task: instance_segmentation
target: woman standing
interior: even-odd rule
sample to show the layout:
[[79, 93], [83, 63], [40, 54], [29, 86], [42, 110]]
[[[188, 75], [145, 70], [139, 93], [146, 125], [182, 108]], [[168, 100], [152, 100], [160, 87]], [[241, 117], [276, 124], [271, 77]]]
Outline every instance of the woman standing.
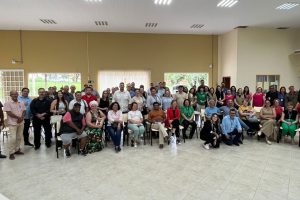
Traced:
[[120, 146], [121, 140], [121, 135], [123, 128], [123, 120], [122, 111], [120, 110], [120, 106], [117, 102], [113, 102], [110, 106], [110, 109], [108, 113], [108, 123], [107, 127], [110, 135], [113, 141], [115, 148], [116, 153], [120, 152], [121, 150]]
[[237, 92], [236, 89], [236, 87], [235, 86], [231, 86], [230, 91], [231, 89], [231, 94], [235, 97]]
[[258, 87], [255, 94], [253, 96], [253, 107], [263, 107], [264, 103], [265, 95], [262, 91], [262, 88], [260, 87]]
[[170, 91], [168, 90], [166, 90], [164, 96], [162, 98], [162, 108], [164, 111], [168, 111], [167, 110], [170, 106], [173, 99], [171, 96]]
[[167, 116], [165, 124], [165, 127], [168, 128], [170, 127], [171, 129], [172, 135], [176, 134], [177, 141], [176, 141], [179, 145], [180, 143], [180, 134], [179, 129], [180, 121], [180, 111], [177, 104], [176, 100], [174, 100], [171, 102], [171, 106], [168, 108], [167, 112]]
[[217, 107], [222, 107], [224, 104], [225, 100], [225, 96], [220, 85], [218, 85], [216, 89], [217, 104]]
[[285, 110], [282, 114], [281, 118], [282, 126], [282, 135], [285, 136], [291, 136], [291, 143], [294, 144], [294, 138], [296, 134], [297, 125], [296, 125], [298, 122], [298, 112], [295, 110], [293, 110], [293, 104], [292, 102], [288, 102], [287, 105], [287, 110]]
[[196, 94], [198, 103], [197, 107], [198, 105], [198, 111], [202, 110], [200, 109], [205, 109], [205, 107], [207, 103], [207, 94], [204, 90], [204, 87], [199, 86], [198, 89], [198, 90]]
[[139, 111], [143, 111], [145, 101], [140, 91], [140, 89], [136, 89], [135, 91], [135, 95], [132, 99], [132, 102], [135, 102], [137, 104], [138, 108]]
[[50, 112], [57, 115], [63, 115], [67, 112], [68, 108], [68, 104], [66, 100], [65, 102], [65, 99], [64, 99], [62, 91], [60, 91], [62, 90], [58, 91], [56, 98], [52, 101], [51, 105]]
[[245, 86], [243, 92], [245, 98], [245, 100], [246, 98], [249, 103], [249, 105], [251, 105], [252, 99], [252, 93], [250, 91], [248, 86]]
[[212, 86], [209, 90], [208, 95], [208, 101], [207, 99], [208, 103], [210, 100], [215, 100], [213, 101], [217, 102], [217, 97], [215, 91], [215, 90]]
[[224, 99], [225, 101], [226, 106], [228, 102], [228, 100], [232, 100], [234, 102], [235, 97], [236, 96], [232, 95], [231, 90], [227, 90], [227, 92]]
[[99, 103], [99, 108], [105, 115], [106, 116], [108, 111], [109, 105], [109, 94], [107, 90], [104, 90], [102, 94], [102, 98], [101, 96]]
[[91, 109], [90, 110], [86, 115], [86, 120], [87, 126], [85, 130], [88, 137], [87, 149], [88, 153], [90, 153], [97, 152], [102, 150], [104, 146], [102, 130], [105, 119], [106, 118], [104, 113], [98, 108], [98, 102], [96, 101], [91, 101], [89, 105]]
[[237, 92], [236, 97], [234, 100], [235, 106], [237, 110], [242, 104], [243, 106], [243, 102], [245, 98], [244, 96], [243, 89], [241, 88], [239, 88]]
[[128, 114], [128, 128], [133, 131], [133, 136], [131, 140], [131, 146], [133, 147], [137, 147], [137, 143], [139, 143], [139, 141], [140, 137], [144, 134], [145, 130], [143, 123], [143, 117], [141, 113], [138, 109], [138, 104], [135, 102], [134, 101], [131, 105], [131, 110]]
[[212, 115], [211, 120], [209, 120], [205, 121], [204, 126], [201, 131], [200, 134], [200, 139], [204, 140], [205, 142], [203, 145], [204, 148], [208, 150], [210, 147], [211, 146], [214, 148], [219, 148], [219, 145], [221, 141], [221, 129], [219, 119], [217, 114], [215, 113], [213, 114]]
[[190, 124], [192, 127], [192, 128], [190, 132], [189, 139], [193, 139], [192, 138], [197, 126], [196, 122], [194, 120], [194, 110], [192, 106], [190, 105], [190, 101], [187, 99], [185, 99], [183, 105], [180, 110], [181, 116], [181, 123], [184, 127], [183, 132], [183, 137], [187, 138], [186, 133], [186, 131]]
[[285, 101], [287, 92], [286, 94], [286, 88], [285, 87], [281, 87], [279, 93], [278, 92], [278, 97], [279, 103], [281, 107], [285, 107]]
[[260, 117], [262, 126], [261, 130], [258, 132], [258, 136], [260, 136], [262, 132], [263, 133], [264, 133], [266, 137], [266, 143], [270, 145], [272, 144], [269, 140], [269, 138], [273, 136], [275, 138], [277, 138], [278, 137], [274, 135], [274, 128], [276, 124], [275, 117], [276, 119], [276, 114], [275, 109], [271, 107], [271, 103], [269, 100], [265, 100], [265, 106], [261, 109], [260, 113]]

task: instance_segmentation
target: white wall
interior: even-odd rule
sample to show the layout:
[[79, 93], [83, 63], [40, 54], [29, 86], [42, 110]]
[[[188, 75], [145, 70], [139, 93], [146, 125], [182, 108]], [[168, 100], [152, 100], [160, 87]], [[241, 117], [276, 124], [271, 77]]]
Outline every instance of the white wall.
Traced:
[[231, 78], [231, 84], [235, 86], [237, 79], [237, 61], [238, 51], [237, 47], [238, 43], [238, 30], [234, 30], [230, 32], [219, 36], [218, 45], [219, 48], [218, 51], [219, 66], [218, 81], [220, 84], [222, 81], [222, 77], [226, 76], [230, 76]]
[[256, 75], [273, 75], [280, 74], [280, 85], [285, 86], [294, 85], [298, 90], [300, 86], [299, 70], [300, 66], [298, 56], [293, 55], [293, 53], [299, 43], [300, 38], [299, 29], [277, 30], [278, 29], [247, 28], [249, 29], [238, 29], [237, 66], [237, 86], [240, 87], [246, 85], [250, 86], [250, 90], [254, 91], [256, 86]]

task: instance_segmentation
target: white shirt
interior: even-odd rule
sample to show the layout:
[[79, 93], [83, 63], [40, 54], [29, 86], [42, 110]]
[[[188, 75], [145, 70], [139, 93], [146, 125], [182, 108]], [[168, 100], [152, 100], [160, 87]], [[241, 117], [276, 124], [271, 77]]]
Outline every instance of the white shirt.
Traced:
[[120, 90], [114, 93], [112, 102], [118, 102], [121, 108], [122, 113], [123, 112], [127, 112], [128, 110], [128, 106], [131, 102], [131, 97], [129, 92], [124, 90], [122, 93]]
[[130, 111], [128, 114], [128, 120], [136, 120], [134, 121], [139, 120], [143, 119], [143, 117], [140, 111], [138, 110], [134, 111]]
[[85, 108], [88, 107], [87, 104], [85, 100], [81, 100], [80, 102], [77, 102], [76, 99], [72, 99], [74, 100], [70, 101], [69, 106], [69, 110], [72, 110], [73, 108], [75, 103], [80, 103], [81, 104], [80, 111], [81, 114], [85, 114]]

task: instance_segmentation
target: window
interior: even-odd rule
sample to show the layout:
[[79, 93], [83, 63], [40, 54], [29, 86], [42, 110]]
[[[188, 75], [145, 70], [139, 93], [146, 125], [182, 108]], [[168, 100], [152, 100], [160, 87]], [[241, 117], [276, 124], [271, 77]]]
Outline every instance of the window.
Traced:
[[14, 89], [20, 92], [24, 86], [24, 70], [0, 70], [0, 99], [2, 103], [10, 99], [10, 91]]
[[28, 78], [28, 86], [30, 90], [30, 95], [32, 96], [36, 96], [39, 94], [37, 93], [39, 88], [44, 88], [47, 90], [48, 87], [56, 86], [58, 90], [65, 85], [75, 85], [76, 89], [80, 91], [81, 89], [81, 74], [79, 73], [29, 73]]
[[204, 80], [205, 85], [208, 85], [209, 77], [208, 73], [165, 73], [164, 75], [164, 79], [166, 83], [166, 86], [170, 88], [170, 90], [172, 93], [176, 93], [177, 89], [178, 86], [181, 85], [185, 86], [188, 88], [190, 88], [195, 85], [200, 85], [200, 80]]
[[98, 85], [101, 93], [103, 92], [102, 91], [108, 88], [117, 87], [119, 87], [119, 82], [124, 82], [125, 84], [133, 82], [135, 82], [135, 87], [139, 87], [140, 85], [144, 85], [146, 90], [149, 87], [150, 83], [150, 79], [151, 75], [150, 71], [99, 71], [98, 78]]
[[280, 84], [280, 75], [257, 75], [256, 78], [256, 88], [259, 87], [263, 88], [264, 91], [268, 91], [269, 90], [269, 86], [273, 85], [277, 90]]

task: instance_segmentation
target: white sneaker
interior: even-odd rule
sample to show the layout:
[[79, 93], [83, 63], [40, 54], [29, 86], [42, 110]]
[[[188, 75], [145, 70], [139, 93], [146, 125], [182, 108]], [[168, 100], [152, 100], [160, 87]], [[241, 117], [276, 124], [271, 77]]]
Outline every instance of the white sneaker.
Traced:
[[258, 131], [257, 134], [259, 136], [261, 136], [262, 132], [260, 131]]
[[134, 143], [134, 147], [136, 148], [137, 147], [137, 143], [135, 141]]
[[273, 144], [267, 139], [266, 138], [266, 143], [269, 145]]
[[209, 144], [204, 145], [206, 144], [201, 145], [204, 147], [202, 148], [206, 148], [204, 149], [209, 150], [210, 149]]

